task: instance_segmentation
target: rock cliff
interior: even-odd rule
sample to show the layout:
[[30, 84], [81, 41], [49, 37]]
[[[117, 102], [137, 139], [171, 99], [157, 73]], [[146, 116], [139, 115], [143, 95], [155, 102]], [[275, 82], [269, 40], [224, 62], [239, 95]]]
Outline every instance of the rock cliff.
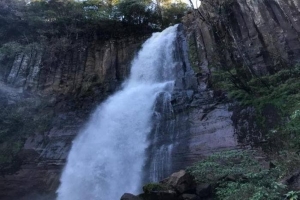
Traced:
[[184, 21], [190, 40], [196, 52], [194, 56], [200, 59], [193, 61], [198, 65], [204, 67], [218, 67], [219, 65], [232, 66], [244, 68], [249, 75], [254, 75], [271, 74], [280, 69], [284, 65], [288, 65], [299, 62], [300, 52], [299, 34], [300, 30], [299, 13], [300, 5], [299, 1], [293, 0], [284, 1], [280, 0], [258, 1], [238, 0], [227, 1], [219, 0], [214, 2], [208, 1], [202, 1], [202, 5], [200, 9], [191, 14], [187, 15]]
[[[200, 85], [205, 85], [212, 89], [215, 97], [222, 97], [225, 93], [217, 86], [219, 81], [223, 81], [226, 77], [218, 77], [214, 75], [220, 72], [229, 74], [236, 87], [249, 92], [245, 83], [253, 78], [260, 79], [260, 77], [267, 75], [272, 75], [283, 69], [290, 69], [294, 66], [299, 63], [300, 55], [300, 10], [299, 1], [295, 0], [284, 1], [282, 0], [257, 1], [239, 0], [230, 0], [232, 1], [221, 0], [215, 1], [203, 0], [200, 8], [186, 15], [183, 21], [188, 41], [190, 62], [198, 78]], [[242, 145], [255, 145], [261, 142], [266, 130], [257, 123], [254, 108], [248, 107], [241, 107], [233, 101], [230, 107], [232, 115], [230, 120], [233, 126], [237, 141]], [[262, 114], [267, 120], [265, 126], [271, 129], [277, 125], [280, 120], [275, 108], [269, 105], [262, 110]]]
[[236, 148], [238, 144], [234, 132], [234, 127], [231, 119], [232, 113], [229, 109], [230, 103], [223, 94], [216, 94], [207, 84], [208, 78], [207, 74], [195, 73], [190, 64], [188, 53], [188, 44], [184, 32], [184, 25], [178, 27], [178, 34], [175, 46], [175, 56], [177, 60], [177, 64], [175, 74], [176, 77], [174, 91], [171, 97], [163, 98], [159, 99], [156, 106], [155, 126], [150, 141], [153, 141], [150, 145], [149, 162], [150, 173], [154, 180], [147, 181], [158, 181], [166, 177], [176, 170], [183, 169], [207, 155], [214, 152], [223, 150]]
[[[57, 52], [49, 52], [51, 48], [40, 45], [33, 46], [30, 51], [20, 52], [9, 62], [2, 62], [2, 66], [0, 89], [1, 108], [9, 107], [17, 113], [10, 117], [10, 112], [1, 113], [8, 120], [20, 115], [20, 125], [9, 121], [9, 127], [16, 126], [16, 130], [11, 130], [9, 138], [20, 141], [21, 148], [16, 148], [17, 153], [10, 159], [1, 160], [0, 199], [19, 199], [23, 196], [30, 195], [28, 199], [43, 198], [37, 194], [50, 194], [50, 198], [58, 187], [60, 175], [64, 165], [73, 140], [79, 130], [84, 124], [95, 107], [110, 94], [117, 89], [128, 74], [131, 60], [146, 37], [138, 37], [115, 40], [109, 40], [75, 41], [72, 49], [62, 49]], [[14, 153], [14, 149], [10, 149], [6, 146], [16, 143], [10, 140], [1, 143], [1, 156], [5, 154]], [[5, 125], [4, 121], [1, 126]]]
[[[246, 0], [214, 1], [204, 0], [200, 8], [186, 15], [180, 27], [174, 55], [178, 61], [174, 93], [171, 97], [159, 98], [156, 107], [155, 126], [151, 137], [158, 139], [151, 143], [148, 150], [149, 156], [146, 167], [149, 173], [154, 173], [157, 180], [165, 177], [177, 170], [182, 169], [212, 152], [235, 148], [244, 145], [252, 144], [254, 139], [259, 140], [262, 131], [256, 126], [254, 109], [238, 107], [234, 102], [230, 102], [223, 91], [215, 88], [212, 72], [221, 68], [229, 71], [233, 69], [243, 78], [274, 73], [282, 67], [297, 64], [300, 60], [300, 3], [296, 0], [279, 0], [259, 1]], [[128, 74], [130, 61], [145, 38], [141, 37], [118, 40], [102, 40], [95, 38], [90, 41], [78, 40], [68, 48], [55, 49], [48, 46], [35, 45], [17, 55], [11, 60], [6, 60], [4, 55], [0, 55], [1, 70], [0, 75], [0, 101], [4, 108], [15, 106], [17, 111], [14, 116], [24, 115], [28, 117], [18, 119], [19, 125], [13, 132], [19, 134], [13, 138], [19, 142], [16, 148], [9, 149], [15, 157], [7, 162], [1, 162], [0, 199], [17, 199], [21, 196], [38, 193], [53, 194], [59, 183], [59, 176], [66, 160], [65, 160], [74, 138], [96, 105], [117, 89]], [[1, 151], [8, 148], [9, 142], [1, 144]], [[150, 168], [154, 166], [161, 168], [160, 174]], [[275, 116], [266, 109], [266, 115]], [[60, 45], [66, 41], [58, 41]]]
[[[258, 122], [254, 107], [242, 107], [237, 102], [229, 101], [226, 92], [216, 86], [219, 80], [214, 77], [214, 72], [223, 72], [234, 73], [233, 77], [239, 80], [241, 89], [247, 89], [242, 87], [243, 79], [258, 78], [265, 75], [271, 75], [284, 68], [292, 67], [300, 61], [300, 49], [299, 30], [300, 22], [299, 1], [285, 1], [250, 1], [234, 0], [228, 1], [224, 0], [212, 1], [203, 1], [200, 8], [189, 13], [183, 18], [183, 25], [180, 29], [176, 46], [178, 63], [174, 93], [168, 102], [158, 102], [159, 123], [155, 126], [155, 131], [161, 134], [153, 145], [151, 151], [152, 167], [161, 169], [159, 174], [154, 170], [150, 170], [150, 174], [155, 174], [154, 181], [158, 181], [176, 171], [184, 168], [213, 152], [250, 146], [255, 146], [264, 142], [264, 135], [281, 121], [275, 108], [269, 105], [262, 110], [262, 115], [267, 119], [263, 127]], [[157, 138], [157, 133], [152, 135]]]

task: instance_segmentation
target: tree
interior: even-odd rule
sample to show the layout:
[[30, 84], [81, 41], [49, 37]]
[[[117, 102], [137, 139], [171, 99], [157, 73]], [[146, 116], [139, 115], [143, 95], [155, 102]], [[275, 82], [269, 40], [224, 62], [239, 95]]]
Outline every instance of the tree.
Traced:
[[123, 0], [117, 5], [118, 11], [118, 16], [121, 20], [130, 24], [146, 24], [149, 22], [152, 12], [150, 8], [149, 7], [150, 1], [148, 0], [143, 1], [139, 0]]
[[188, 7], [189, 6], [185, 3], [179, 2], [177, 3], [173, 3], [169, 5], [168, 6], [163, 8], [163, 10], [162, 23], [164, 27], [169, 26], [173, 24], [179, 23], [181, 22], [181, 18], [184, 16], [186, 11], [187, 11]]

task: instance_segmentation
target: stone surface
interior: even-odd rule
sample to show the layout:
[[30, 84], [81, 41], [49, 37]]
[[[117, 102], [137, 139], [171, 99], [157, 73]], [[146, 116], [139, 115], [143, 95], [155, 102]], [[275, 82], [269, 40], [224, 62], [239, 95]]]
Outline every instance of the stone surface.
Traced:
[[[231, 70], [238, 70], [240, 76], [249, 77], [255, 77], [274, 73], [284, 67], [290, 67], [300, 62], [300, 43], [299, 39], [300, 31], [300, 18], [299, 1], [293, 0], [246, 1], [242, 0], [225, 1], [221, 0], [212, 1], [204, 0], [200, 8], [186, 15], [183, 21], [184, 29], [187, 36], [187, 43], [189, 47], [189, 55], [191, 66], [195, 73], [193, 77], [197, 77], [198, 87], [194, 92], [191, 99], [179, 91], [173, 98], [172, 104], [175, 112], [177, 128], [174, 130], [181, 130], [177, 134], [181, 141], [174, 153], [174, 168], [179, 170], [181, 166], [186, 166], [181, 162], [179, 154], [185, 156], [185, 163], [189, 164], [210, 153], [218, 151], [246, 146], [254, 146], [264, 142], [263, 138], [266, 131], [257, 124], [255, 110], [251, 108], [241, 107], [234, 103], [227, 101], [226, 94], [221, 91], [213, 91], [211, 86], [213, 86], [212, 75], [216, 69]], [[265, 125], [270, 129], [279, 121], [274, 109], [266, 108], [263, 114], [269, 122]], [[189, 125], [183, 123], [189, 121]]]
[[[239, 148], [239, 141], [251, 145], [254, 140], [247, 140], [247, 137], [256, 131], [255, 140], [259, 140], [261, 132], [257, 132], [252, 108], [231, 110], [232, 106], [222, 91], [212, 91], [211, 86], [211, 71], [220, 66], [234, 66], [238, 69], [243, 65], [246, 74], [261, 75], [272, 73], [284, 65], [291, 65], [300, 61], [300, 44], [299, 40], [300, 24], [299, 0], [272, 0], [266, 1], [234, 0], [228, 5], [224, 5], [226, 12], [216, 13], [212, 4], [227, 2], [222, 0], [211, 1], [204, 0], [200, 11], [205, 18], [201, 18], [196, 12], [188, 14], [185, 18], [177, 39], [175, 56], [178, 62], [175, 70], [176, 76], [174, 92], [164, 107], [156, 106], [165, 114], [156, 116], [157, 122], [154, 128], [159, 130], [160, 136], [158, 140], [150, 144], [148, 155], [154, 155], [157, 149], [161, 149], [164, 154], [168, 153], [167, 160], [160, 160], [165, 167], [167, 162], [173, 164], [162, 169], [163, 173], [158, 175], [160, 179], [168, 176], [176, 170], [182, 169], [209, 154], [227, 149]], [[17, 196], [54, 193], [59, 183], [59, 178], [73, 140], [93, 109], [110, 94], [118, 88], [129, 72], [129, 65], [134, 53], [146, 38], [128, 38], [119, 40], [106, 40], [78, 41], [77, 47], [67, 51], [61, 51], [56, 58], [49, 52], [45, 53], [45, 47], [39, 46], [32, 49], [32, 54], [21, 53], [9, 64], [10, 68], [1, 69], [0, 80], [0, 94], [8, 104], [13, 104], [29, 95], [37, 104], [43, 99], [47, 99], [47, 103], [43, 109], [53, 110], [55, 116], [52, 121], [50, 130], [43, 132], [31, 132], [25, 142], [20, 155], [22, 162], [17, 172], [9, 174], [4, 172], [1, 167], [0, 188], [0, 199], [13, 199]], [[186, 51], [194, 47], [193, 59], [189, 61], [190, 55]], [[151, 156], [149, 156], [146, 167], [151, 165]], [[226, 41], [226, 49], [221, 47], [222, 41]], [[224, 13], [228, 15], [226, 19], [220, 14]], [[244, 138], [238, 138], [241, 134]]]
[[120, 200], [142, 200], [140, 198], [134, 195], [129, 193], [124, 193], [126, 194], [123, 194]]
[[[23, 53], [17, 56], [6, 72], [1, 71], [0, 78], [0, 98], [8, 105], [15, 105], [22, 100], [32, 107], [32, 113], [25, 114], [46, 115], [52, 113], [49, 117], [50, 128], [42, 132], [35, 127], [32, 127], [31, 132], [26, 133], [27, 137], [24, 141], [24, 146], [18, 155], [19, 163], [16, 169], [12, 171], [9, 166], [7, 169], [0, 166], [0, 199], [20, 199], [20, 197], [33, 200], [48, 199], [54, 199], [56, 190], [59, 184], [59, 179], [73, 140], [89, 117], [94, 108], [110, 94], [114, 91], [117, 90], [121, 83], [128, 76], [130, 63], [136, 52], [145, 39], [145, 37], [127, 38], [119, 40], [106, 40], [108, 41], [95, 40], [85, 43], [70, 51], [61, 54], [57, 60], [50, 60], [40, 47], [32, 50], [33, 54], [29, 55]], [[83, 41], [77, 41], [79, 44]]]
[[193, 189], [195, 187], [195, 183], [193, 177], [185, 171], [183, 170], [179, 170], [181, 171], [172, 174], [169, 178], [167, 182], [167, 186], [168, 186], [175, 189], [177, 192], [182, 193], [186, 192]]
[[197, 195], [193, 194], [182, 194], [179, 199], [182, 200], [200, 200], [200, 199]]
[[177, 193], [175, 191], [171, 190], [161, 190], [163, 191], [158, 191], [145, 194], [145, 193], [138, 195], [144, 200], [179, 200], [178, 197]]
[[289, 187], [290, 190], [299, 191], [300, 189], [300, 170], [297, 170], [295, 171], [288, 176], [284, 178], [281, 182]]
[[[230, 1], [217, 0], [213, 2], [205, 0], [199, 10], [202, 16], [199, 15], [198, 11], [187, 16], [184, 21], [190, 40], [196, 49], [196, 56], [198, 59], [198, 65], [202, 67], [207, 66], [214, 67], [218, 65], [228, 66], [237, 65], [241, 68], [243, 66], [247, 66], [245, 69], [246, 73], [258, 75], [272, 73], [286, 65], [294, 64], [300, 61], [300, 43], [299, 39], [300, 27], [299, 0], [291, 0], [287, 1], [283, 0], [255, 1], [236, 0]], [[217, 12], [217, 7], [223, 7], [223, 12]], [[225, 40], [225, 46], [221, 46]]]
[[200, 197], [207, 197], [211, 195], [212, 193], [212, 189], [213, 189], [211, 185], [212, 184], [204, 183], [202, 184], [198, 184], [196, 188], [196, 194]]
[[[185, 37], [184, 26], [179, 26], [179, 32], [175, 46], [176, 48], [175, 56], [178, 63], [175, 69], [175, 84], [173, 93], [167, 102], [159, 100], [156, 106], [155, 127], [150, 139], [151, 143], [149, 150], [148, 164], [145, 166], [150, 166], [150, 176], [156, 178], [144, 182], [153, 182], [158, 181], [170, 175], [174, 172], [189, 166], [197, 161], [210, 154], [219, 151], [237, 148], [238, 144], [232, 119], [232, 111], [228, 110], [231, 104], [228, 100], [225, 95], [215, 93], [208, 85], [207, 73], [203, 73], [208, 69], [204, 66], [201, 68], [202, 74], [196, 74], [195, 70], [191, 67], [188, 54], [188, 42]], [[160, 169], [161, 174], [151, 168]], [[157, 162], [153, 168], [153, 159]]]

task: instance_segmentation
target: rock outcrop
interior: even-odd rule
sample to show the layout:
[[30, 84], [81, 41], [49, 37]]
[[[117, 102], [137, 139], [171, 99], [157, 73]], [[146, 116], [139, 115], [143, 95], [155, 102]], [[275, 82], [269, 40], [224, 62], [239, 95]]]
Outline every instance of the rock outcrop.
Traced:
[[290, 65], [300, 62], [300, 43], [299, 39], [300, 27], [300, 10], [299, 1], [295, 0], [290, 0], [286, 1], [282, 0], [256, 1], [239, 0], [227, 1], [219, 0], [212, 2], [208, 0], [202, 2], [200, 9], [186, 16], [184, 21], [189, 37], [190, 43], [195, 49], [195, 59], [193, 62], [202, 67], [213, 69], [221, 65], [225, 67], [233, 66], [237, 68], [243, 68], [250, 75], [256, 75], [271, 74], [280, 69], [284, 65]]
[[[238, 148], [240, 143], [247, 145], [254, 141], [247, 136], [254, 136], [255, 140], [259, 140], [261, 132], [257, 130], [253, 108], [241, 108], [229, 101], [223, 91], [213, 89], [212, 71], [221, 68], [227, 70], [235, 69], [243, 77], [271, 74], [277, 71], [283, 66], [293, 65], [300, 62], [300, 4], [298, 0], [271, 0], [267, 1], [235, 0], [230, 1], [218, 0], [214, 1], [204, 0], [199, 10], [188, 14], [180, 27], [174, 55], [177, 59], [175, 88], [172, 96], [159, 98], [155, 108], [156, 114], [153, 118], [155, 126], [150, 137], [149, 156], [145, 170], [154, 180], [144, 177], [145, 181], [158, 181], [206, 156], [211, 153], [228, 149]], [[72, 48], [55, 50], [39, 45], [31, 47], [30, 51], [21, 52], [12, 60], [3, 63], [4, 56], [0, 54], [0, 63], [4, 65], [0, 70], [0, 99], [7, 106], [14, 105], [22, 99], [30, 105], [36, 104], [38, 108], [31, 107], [26, 110], [18, 109], [18, 111], [30, 114], [34, 111], [48, 120], [42, 122], [32, 120], [41, 123], [40, 129], [26, 129], [26, 134], [17, 138], [23, 142], [13, 171], [10, 165], [1, 166], [0, 199], [12, 199], [32, 193], [48, 193], [53, 194], [59, 183], [59, 177], [65, 163], [72, 141], [94, 108], [111, 93], [117, 89], [128, 74], [130, 61], [145, 37], [116, 40], [78, 40]], [[210, 188], [206, 185], [195, 188], [197, 195], [209, 193]], [[195, 196], [185, 195], [182, 199], [195, 199]]]
[[142, 200], [140, 198], [134, 195], [129, 193], [125, 193], [124, 196], [123, 194], [120, 200]]
[[[174, 173], [169, 177], [163, 180], [159, 183], [145, 185], [143, 189], [144, 193], [140, 194], [139, 197], [143, 200], [200, 200], [200, 197], [206, 197], [208, 193], [210, 195], [207, 190], [204, 189], [206, 188], [199, 189], [194, 180], [194, 177], [185, 171], [184, 170], [180, 170], [180, 171]], [[201, 187], [199, 184], [199, 188]]]
[[[246, 1], [240, 0], [226, 1], [220, 0], [214, 1], [204, 0], [199, 9], [185, 16], [183, 24], [186, 32], [189, 49], [189, 56], [191, 65], [197, 76], [199, 85], [210, 95], [215, 103], [218, 99], [222, 102], [226, 101], [226, 93], [215, 87], [216, 81], [214, 76], [214, 72], [228, 73], [241, 80], [248, 80], [266, 75], [271, 75], [282, 69], [288, 69], [294, 66], [300, 62], [300, 42], [299, 38], [300, 32], [300, 11], [299, 2], [295, 0]], [[218, 128], [219, 125], [223, 127], [222, 123], [218, 122], [213, 127], [220, 130], [220, 135], [215, 135], [213, 140], [208, 143], [215, 144], [219, 137], [221, 143], [230, 141], [233, 146], [237, 144], [244, 146], [254, 146], [260, 143], [263, 143], [262, 139], [267, 130], [257, 124], [255, 108], [249, 107], [243, 107], [233, 102], [232, 103], [222, 104], [218, 103], [216, 108], [208, 109], [211, 113], [217, 112], [225, 114], [220, 116], [223, 120], [227, 117], [227, 129]], [[270, 130], [281, 122], [275, 108], [270, 105], [262, 109], [262, 114], [267, 120], [265, 126]], [[232, 135], [234, 132], [236, 140], [229, 140], [219, 136]], [[198, 129], [197, 135], [200, 137], [201, 133], [206, 131]], [[205, 137], [198, 140], [193, 140], [193, 142], [202, 141]], [[216, 115], [212, 119], [217, 119]]]
[[[255, 77], [272, 74], [283, 68], [297, 64], [300, 60], [300, 42], [299, 38], [300, 32], [300, 21], [299, 2], [295, 0], [285, 1], [281, 0], [259, 1], [244, 1], [240, 0], [226, 1], [221, 0], [213, 1], [202, 1], [201, 7], [186, 15], [180, 28], [175, 55], [178, 61], [178, 65], [176, 69], [176, 79], [174, 91], [171, 97], [163, 97], [170, 100], [161, 100], [157, 106], [157, 121], [151, 141], [155, 141], [150, 146], [150, 160], [148, 165], [152, 179], [149, 181], [157, 181], [169, 175], [173, 172], [181, 169], [214, 152], [238, 148], [245, 146], [254, 146], [264, 142], [263, 137], [267, 131], [257, 123], [255, 109], [251, 107], [241, 107], [238, 103], [229, 101], [226, 92], [214, 86], [216, 81], [213, 76], [213, 72], [220, 71], [233, 72], [235, 77], [246, 80]], [[281, 122], [273, 106], [266, 106], [261, 113], [267, 118], [265, 126], [271, 129]]]
[[[119, 88], [121, 83], [128, 75], [131, 61], [146, 37], [139, 37], [135, 38], [127, 38], [120, 40], [95, 40], [88, 42], [76, 41], [72, 50], [62, 49], [60, 53], [55, 55], [46, 51], [46, 47], [32, 47], [30, 53], [22, 52], [15, 57], [11, 62], [2, 63], [6, 70], [0, 73], [0, 98], [3, 106], [14, 107], [22, 117], [21, 122], [28, 123], [28, 129], [22, 131], [21, 136], [16, 136], [23, 146], [19, 151], [17, 165], [10, 162], [1, 162], [0, 193], [0, 199], [18, 199], [27, 195], [29, 199], [42, 199], [49, 194], [52, 198], [59, 184], [59, 178], [65, 163], [72, 141], [86, 121], [94, 108], [110, 94]], [[6, 150], [7, 142], [1, 144], [1, 150]], [[26, 122], [26, 114], [29, 119], [34, 116], [34, 121]], [[17, 130], [23, 127], [19, 126]]]
[[181, 171], [172, 174], [168, 179], [166, 183], [168, 186], [176, 190], [177, 192], [182, 193], [188, 192], [189, 190], [194, 189], [195, 186], [194, 179], [192, 176], [183, 170], [179, 170]]
[[164, 178], [173, 172], [179, 170], [188, 166], [202, 158], [214, 152], [219, 151], [237, 148], [238, 144], [237, 140], [234, 134], [234, 127], [232, 121], [232, 111], [228, 110], [231, 104], [222, 92], [219, 93], [210, 88], [208, 84], [209, 72], [207, 69], [202, 69], [202, 73], [198, 73], [190, 64], [188, 53], [188, 47], [183, 26], [179, 26], [175, 55], [178, 63], [176, 67], [175, 75], [176, 77], [174, 91], [171, 97], [162, 96], [158, 101], [156, 106], [155, 125], [153, 133], [151, 134], [148, 163], [150, 179], [145, 178], [147, 182], [156, 182]]

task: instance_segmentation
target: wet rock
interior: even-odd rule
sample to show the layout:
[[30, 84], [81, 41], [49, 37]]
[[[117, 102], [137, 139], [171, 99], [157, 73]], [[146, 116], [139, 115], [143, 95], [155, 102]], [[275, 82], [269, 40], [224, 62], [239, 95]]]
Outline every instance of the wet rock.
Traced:
[[179, 199], [182, 200], [200, 200], [200, 199], [197, 195], [193, 194], [182, 194]]
[[46, 51], [39, 44], [30, 51], [30, 55], [26, 52], [20, 53], [10, 65], [2, 70], [0, 76], [0, 102], [3, 95], [10, 105], [18, 103], [20, 100], [24, 101], [24, 95], [28, 93], [34, 101], [30, 104], [32, 107], [39, 104], [42, 109], [36, 107], [27, 115], [34, 116], [39, 121], [38, 113], [43, 113], [48, 119], [41, 122], [40, 128], [34, 127], [25, 135], [21, 135], [24, 140], [24, 145], [19, 155], [22, 162], [17, 173], [6, 173], [7, 170], [0, 170], [0, 199], [18, 199], [32, 193], [39, 194], [49, 193], [54, 195], [59, 185], [59, 179], [67, 158], [72, 142], [94, 108], [119, 87], [122, 81], [128, 76], [129, 72], [130, 62], [140, 45], [146, 38], [143, 36], [135, 38], [125, 38], [117, 40], [108, 40], [104, 41], [96, 40], [87, 41], [77, 40], [73, 42], [76, 48], [61, 54], [54, 60], [50, 59]]
[[197, 185], [196, 190], [196, 194], [200, 197], [207, 197], [211, 195], [212, 193], [212, 185], [207, 183], [205, 183]]
[[129, 193], [124, 193], [126, 194], [123, 194], [120, 200], [140, 200], [142, 199], [134, 195]]
[[144, 193], [139, 195], [139, 197], [140, 197], [144, 200], [179, 200], [178, 198], [178, 194], [173, 190], [164, 190], [160, 191], [156, 191], [149, 193]]
[[180, 193], [182, 193], [196, 189], [195, 188], [195, 182], [192, 176], [185, 171], [186, 170], [181, 170], [181, 171], [174, 173], [171, 175], [167, 183], [168, 186], [170, 186]]

